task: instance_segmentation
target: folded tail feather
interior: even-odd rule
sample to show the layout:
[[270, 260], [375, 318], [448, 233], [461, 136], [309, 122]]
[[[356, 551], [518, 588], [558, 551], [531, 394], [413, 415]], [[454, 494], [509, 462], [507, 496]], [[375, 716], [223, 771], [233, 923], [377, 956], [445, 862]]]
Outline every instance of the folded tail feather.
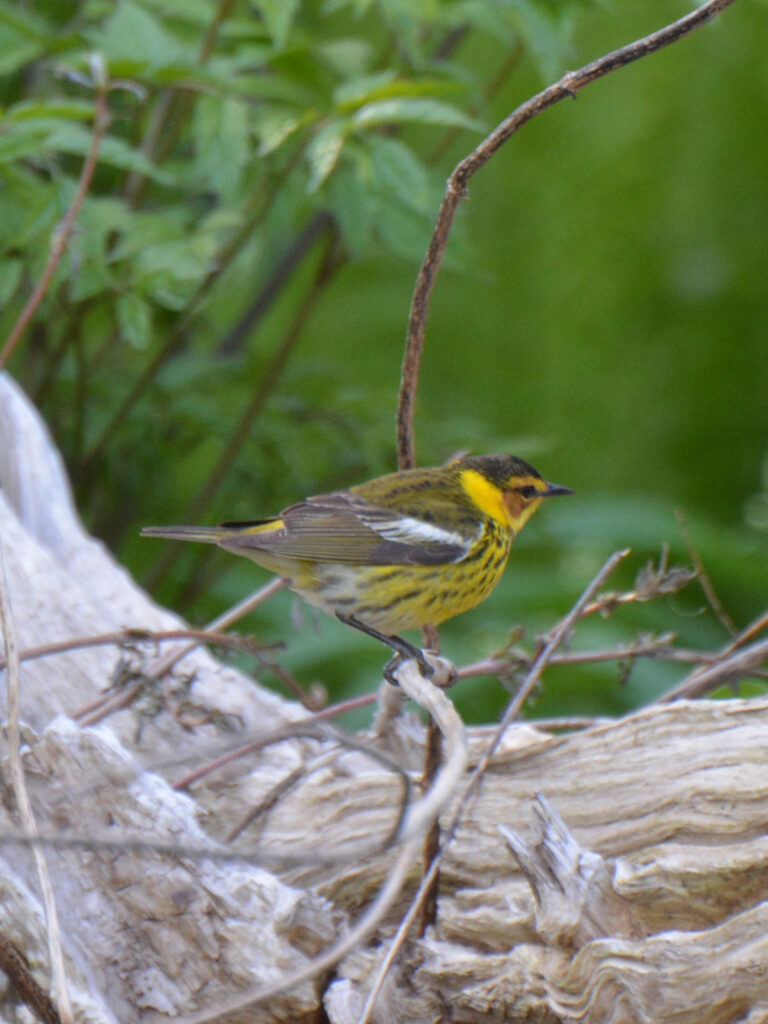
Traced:
[[165, 539], [218, 543], [221, 539], [231, 534], [231, 530], [224, 527], [169, 526], [165, 527], [159, 527], [152, 526], [143, 528], [141, 532], [141, 536], [153, 537]]

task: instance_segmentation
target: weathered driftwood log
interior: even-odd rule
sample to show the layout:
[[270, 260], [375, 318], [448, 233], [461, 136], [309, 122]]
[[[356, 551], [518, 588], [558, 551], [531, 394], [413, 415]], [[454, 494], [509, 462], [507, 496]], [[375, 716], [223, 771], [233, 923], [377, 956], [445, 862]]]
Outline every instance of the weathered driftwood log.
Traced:
[[[711, 1024], [768, 1021], [768, 700], [663, 705], [575, 735], [554, 738], [523, 725], [511, 729], [460, 825], [443, 865], [437, 925], [422, 938], [410, 937], [383, 986], [370, 1017], [377, 1022], [501, 1021]], [[332, 741], [299, 736], [261, 749], [202, 778], [185, 794], [167, 784], [216, 749], [307, 719], [302, 709], [279, 699], [200, 650], [188, 655], [154, 701], [145, 696], [98, 727], [81, 728], [69, 717], [108, 686], [122, 653], [105, 646], [23, 663], [21, 676], [27, 780], [40, 830], [71, 845], [47, 844], [77, 1020], [103, 1022], [183, 1017], [294, 972], [338, 941], [375, 897], [398, 851], [387, 843], [398, 821], [403, 777], [362, 751], [335, 750]], [[0, 377], [0, 533], [19, 648], [123, 628], [168, 629], [178, 621], [152, 603], [76, 520], [60, 461], [36, 414], [11, 380]], [[357, 1021], [419, 873], [417, 863], [375, 935], [343, 958], [333, 976], [299, 984], [225, 1020], [315, 1022], [321, 1002], [333, 1024]], [[29, 971], [45, 989], [50, 985], [44, 929], [30, 849], [19, 841], [16, 811], [6, 800], [0, 814], [0, 933], [25, 955]], [[382, 743], [417, 775], [423, 735], [409, 716], [397, 719]], [[175, 690], [211, 717], [207, 725], [186, 728], [166, 709]], [[222, 842], [260, 804], [263, 812], [243, 828], [230, 860]], [[10, 983], [0, 994], [2, 1019], [14, 1019], [17, 992]], [[479, 730], [469, 737], [475, 761], [488, 738]], [[167, 848], [141, 848], [139, 837]]]

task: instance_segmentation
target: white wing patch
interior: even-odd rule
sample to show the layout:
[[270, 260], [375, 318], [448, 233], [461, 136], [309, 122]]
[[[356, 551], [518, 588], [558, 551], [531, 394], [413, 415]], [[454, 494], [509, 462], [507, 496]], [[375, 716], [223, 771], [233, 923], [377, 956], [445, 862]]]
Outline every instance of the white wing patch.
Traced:
[[413, 517], [405, 516], [398, 516], [379, 519], [376, 515], [358, 512], [358, 518], [368, 527], [376, 532], [385, 540], [408, 544], [435, 544], [461, 548], [468, 552], [475, 540], [479, 538], [482, 528], [481, 524], [475, 538], [468, 538], [462, 534]]

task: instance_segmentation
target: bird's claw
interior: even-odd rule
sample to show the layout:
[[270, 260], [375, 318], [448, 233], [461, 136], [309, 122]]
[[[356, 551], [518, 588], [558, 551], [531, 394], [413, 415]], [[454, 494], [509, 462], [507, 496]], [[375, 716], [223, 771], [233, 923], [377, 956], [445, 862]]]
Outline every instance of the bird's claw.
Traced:
[[423, 678], [432, 680], [433, 684], [441, 688], [447, 688], [457, 681], [456, 669], [452, 662], [431, 652], [422, 650], [414, 654], [397, 653], [384, 665], [383, 674], [386, 681], [395, 686], [399, 685], [397, 674], [402, 665], [408, 661], [415, 661]]

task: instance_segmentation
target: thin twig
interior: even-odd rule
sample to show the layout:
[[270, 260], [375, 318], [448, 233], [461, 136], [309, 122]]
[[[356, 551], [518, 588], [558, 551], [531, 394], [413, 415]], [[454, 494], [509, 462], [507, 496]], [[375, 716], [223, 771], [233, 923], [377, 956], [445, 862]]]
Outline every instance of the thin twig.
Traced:
[[[314, 721], [310, 718], [294, 722], [272, 731], [223, 756], [215, 764], [215, 768], [230, 762], [232, 755], [239, 757], [246, 753], [255, 753], [273, 745], [298, 738], [306, 738], [335, 744], [336, 748], [343, 748], [363, 754], [398, 776], [402, 784], [402, 791], [399, 809], [392, 827], [384, 839], [373, 845], [366, 843], [361, 847], [357, 845], [350, 855], [356, 858], [368, 857], [388, 848], [403, 836], [405, 819], [411, 799], [411, 781], [408, 774], [393, 757], [375, 745], [360, 737], [349, 734], [322, 721]], [[176, 782], [173, 788], [177, 791], [188, 789], [201, 775], [196, 773]], [[265, 805], [259, 813], [273, 805], [275, 799], [269, 794], [265, 799]], [[323, 861], [337, 864], [340, 856], [333, 853]], [[309, 772], [309, 766], [304, 765], [299, 768], [299, 776]], [[230, 842], [243, 826], [238, 826], [237, 832], [228, 836], [226, 841]], [[337, 757], [342, 751], [334, 748], [333, 753]], [[279, 790], [285, 783], [285, 779], [276, 785]], [[250, 814], [245, 823], [253, 818]]]
[[[406, 841], [415, 835], [423, 837], [446, 804], [456, 792], [467, 766], [468, 750], [466, 729], [452, 702], [438, 686], [420, 674], [414, 661], [410, 660], [403, 663], [394, 673], [399, 685], [407, 696], [431, 715], [442, 735], [445, 753], [438, 775], [427, 792], [422, 798], [411, 805], [405, 817], [399, 838]], [[443, 659], [439, 659], [445, 665], [451, 665]]]
[[695, 571], [679, 566], [668, 566], [668, 548], [664, 545], [657, 566], [650, 560], [637, 575], [634, 589], [626, 592], [607, 592], [599, 595], [584, 611], [584, 617], [598, 613], [606, 616], [610, 615], [619, 607], [626, 604], [650, 602], [661, 596], [669, 596], [682, 590], [696, 575]]
[[[467, 109], [468, 116], [475, 117], [487, 110], [491, 102], [520, 62], [525, 53], [525, 44], [520, 41], [505, 55], [502, 64], [484, 88], [481, 101], [473, 105]], [[427, 165], [435, 164], [448, 150], [452, 144], [464, 129], [459, 126], [448, 129], [432, 151], [426, 161]]]
[[[185, 790], [208, 774], [245, 755], [253, 749], [252, 742], [240, 743], [235, 749], [229, 748], [213, 760], [197, 767], [191, 772], [175, 782], [173, 788], [181, 791]], [[377, 698], [375, 693], [368, 693], [355, 698], [351, 698], [318, 711], [309, 713], [309, 720], [318, 721], [326, 720], [375, 703]], [[165, 762], [163, 766], [167, 767], [169, 762]], [[184, 760], [188, 759], [185, 754]]]
[[[228, 648], [260, 657], [265, 646], [249, 637], [200, 629], [187, 629], [156, 631], [137, 629], [128, 629], [116, 632], [68, 639], [25, 649], [19, 652], [19, 661], [23, 662], [45, 658], [77, 650], [103, 646], [123, 646], [131, 644], [160, 644], [180, 640], [194, 640], [198, 643]], [[0, 653], [0, 669], [5, 668], [5, 657]]]
[[628, 548], [613, 554], [606, 562], [568, 614], [560, 622], [551, 633], [547, 642], [536, 657], [524, 681], [505, 711], [492, 742], [483, 758], [475, 770], [475, 774], [482, 775], [509, 725], [516, 717], [540, 679], [545, 667], [549, 664], [557, 649], [567, 637], [577, 621], [582, 618], [594, 595], [623, 559], [630, 553]]
[[[159, 658], [129, 686], [123, 688], [116, 694], [107, 695], [94, 705], [72, 715], [81, 726], [94, 725], [116, 711], [128, 705], [144, 687], [158, 681], [188, 654], [199, 646], [200, 641], [193, 641], [174, 649]], [[287, 580], [277, 577], [250, 596], [237, 604], [209, 623], [202, 635], [208, 632], [217, 633], [238, 621], [256, 607], [264, 603], [277, 593], [287, 587]]]
[[[337, 748], [330, 751], [336, 758], [346, 749], [363, 754], [395, 774], [403, 784], [397, 816], [391, 828], [384, 838], [373, 846], [366, 843], [364, 853], [358, 848], [351, 854], [356, 858], [362, 856], [369, 857], [390, 847], [401, 835], [404, 829], [404, 823], [411, 799], [411, 780], [406, 770], [389, 754], [358, 736], [354, 736], [324, 722], [307, 720], [291, 723], [250, 744], [249, 749], [254, 752], [284, 741], [301, 737], [335, 744]], [[273, 805], [277, 797], [273, 796], [274, 789], [266, 797], [257, 813], [262, 814]], [[226, 842], [231, 842], [246, 825], [241, 825], [226, 837]], [[301, 767], [299, 776], [310, 770], [306, 765]], [[337, 863], [337, 855], [331, 854], [331, 863]], [[285, 783], [283, 779], [276, 788], [280, 790]], [[254, 815], [249, 815], [246, 824], [253, 819]], [[181, 787], [177, 784], [173, 787], [178, 791]]]
[[[442, 755], [442, 734], [438, 725], [429, 714], [426, 721], [424, 765], [422, 776], [422, 785], [425, 789], [432, 785], [440, 770]], [[423, 904], [419, 933], [423, 935], [429, 927], [434, 925], [437, 918], [440, 878], [437, 874]], [[425, 837], [422, 853], [423, 871], [427, 872], [440, 847], [440, 823], [437, 817]], [[432, 651], [439, 655], [441, 647], [438, 628], [431, 624], [425, 624], [421, 632], [423, 649]]]
[[565, 98], [574, 98], [581, 89], [602, 77], [678, 40], [712, 19], [735, 0], [710, 0], [695, 11], [660, 30], [604, 56], [574, 72], [568, 72], [559, 80], [521, 105], [481, 142], [479, 146], [456, 166], [449, 178], [428, 251], [417, 278], [410, 312], [397, 415], [398, 466], [402, 469], [415, 466], [414, 413], [430, 300], [448, 242], [457, 207], [466, 194], [469, 181], [524, 124]]
[[20, 1001], [24, 1003], [42, 1024], [61, 1024], [61, 1017], [54, 1003], [48, 994], [35, 979], [23, 955], [14, 944], [4, 935], [0, 933], [0, 968], [7, 977]]
[[[433, 719], [429, 715], [425, 733], [425, 754], [422, 781], [423, 786], [429, 786], [439, 773], [442, 759], [442, 734]], [[419, 927], [419, 935], [423, 936], [429, 927], [433, 927], [437, 920], [438, 904], [440, 885], [439, 872], [435, 877], [430, 890], [426, 895], [423, 905]], [[427, 833], [422, 851], [422, 861], [424, 874], [428, 871], [440, 848], [441, 831], [439, 819], [436, 817], [431, 829]]]
[[[565, 716], [554, 718], [536, 718], [527, 720], [526, 724], [535, 730], [542, 733], [578, 732], [601, 725], [612, 723], [616, 720], [611, 716], [598, 717], [576, 716]], [[496, 727], [492, 725], [473, 727], [473, 740], [479, 741], [492, 736]]]
[[50, 254], [42, 276], [17, 319], [0, 352], [0, 370], [7, 363], [48, 290], [58, 266], [65, 252], [77, 218], [90, 186], [97, 163], [101, 143], [110, 123], [110, 118], [107, 103], [107, 88], [103, 78], [103, 65], [99, 65], [100, 57], [95, 56], [92, 60], [94, 69], [98, 69], [94, 75], [95, 97], [95, 111], [90, 149], [83, 165], [75, 196], [63, 220], [54, 233]]
[[[550, 660], [549, 665], [554, 666], [594, 664], [640, 658], [646, 658], [676, 662], [699, 664], [711, 664], [719, 655], [705, 651], [672, 647], [667, 639], [662, 638], [641, 639], [630, 645], [614, 649], [573, 651], [556, 654]], [[492, 657], [468, 664], [457, 669], [458, 678], [465, 679], [484, 675], [497, 676], [527, 668], [531, 662], [531, 657], [522, 653]]]
[[762, 613], [733, 638], [733, 639], [726, 649], [727, 651], [734, 650], [748, 641], [760, 632], [768, 628], [768, 611]]
[[729, 634], [733, 636], [739, 631], [719, 598], [709, 575], [692, 540], [685, 516], [681, 510], [676, 510], [676, 517], [690, 558], [695, 568], [700, 585], [711, 608]]
[[724, 684], [753, 673], [768, 660], [768, 640], [762, 640], [748, 647], [726, 652], [724, 657], [705, 668], [698, 669], [654, 703], [669, 703], [682, 698], [690, 699], [702, 696]]
[[[300, 765], [289, 772], [275, 784], [270, 789], [255, 806], [251, 807], [238, 823], [231, 828], [224, 838], [224, 843], [232, 843], [241, 836], [243, 832], [257, 821], [262, 818], [302, 779], [324, 768], [334, 764], [345, 751], [333, 748], [318, 755], [313, 759]], [[179, 790], [183, 787], [176, 784], [173, 789]]]
[[[37, 827], [27, 789], [21, 756], [20, 715], [20, 668], [1, 537], [0, 539], [0, 626], [2, 630], [6, 662], [8, 717], [7, 729], [9, 773], [22, 827], [31, 837], [37, 836]], [[68, 990], [59, 924], [53, 888], [44, 851], [39, 843], [33, 843], [32, 849], [44, 908], [50, 965], [57, 1009], [63, 1024], [71, 1024], [73, 1016]]]

